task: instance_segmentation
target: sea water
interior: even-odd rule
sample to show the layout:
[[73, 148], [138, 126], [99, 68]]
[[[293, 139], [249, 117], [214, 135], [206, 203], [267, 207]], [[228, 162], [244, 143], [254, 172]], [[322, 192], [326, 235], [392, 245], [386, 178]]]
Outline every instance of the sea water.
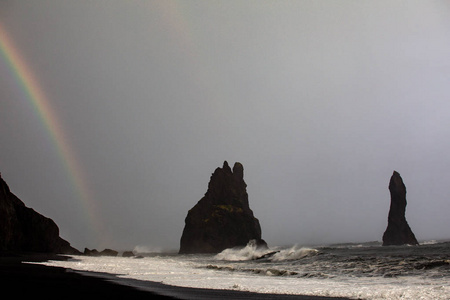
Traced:
[[395, 246], [383, 247], [378, 243], [352, 244], [336, 245], [317, 247], [302, 247], [297, 245], [259, 250], [251, 243], [242, 249], [227, 249], [216, 255], [182, 255], [171, 253], [137, 253], [145, 248], [136, 248], [134, 252], [142, 258], [73, 256], [67, 261], [50, 261], [42, 264], [53, 266], [59, 266], [80, 271], [90, 271], [115, 274], [119, 277], [158, 282], [175, 286], [248, 291], [262, 293], [294, 294], [343, 297], [359, 299], [450, 299], [450, 242], [432, 242], [424, 243], [419, 246]]

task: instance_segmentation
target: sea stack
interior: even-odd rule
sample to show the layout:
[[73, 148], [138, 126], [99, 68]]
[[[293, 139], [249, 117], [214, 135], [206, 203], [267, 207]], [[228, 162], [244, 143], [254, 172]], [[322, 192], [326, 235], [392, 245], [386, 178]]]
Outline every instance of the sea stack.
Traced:
[[70, 244], [59, 236], [59, 229], [54, 221], [25, 206], [23, 202], [11, 192], [6, 182], [2, 179], [0, 174], [0, 251], [11, 252], [35, 252], [48, 253], [71, 254], [78, 254], [79, 251], [71, 247]]
[[390, 209], [388, 217], [388, 225], [383, 237], [383, 246], [398, 245], [403, 245], [407, 244], [412, 245], [417, 245], [419, 244], [414, 234], [407, 223], [405, 216], [406, 204], [407, 206], [406, 197], [406, 188], [400, 175], [398, 172], [394, 171], [389, 184], [389, 188], [391, 196], [391, 200]]
[[238, 162], [235, 163], [232, 171], [227, 162], [225, 161], [222, 168], [217, 168], [211, 176], [207, 191], [203, 198], [189, 211], [185, 220], [185, 226], [181, 237], [179, 253], [183, 254], [202, 253], [218, 253], [225, 249], [240, 246], [245, 246], [251, 240], [255, 240], [258, 246], [268, 247], [267, 245], [261, 238], [261, 228], [258, 219], [254, 217], [253, 213], [249, 206], [248, 195], [246, 189], [247, 186], [243, 178], [244, 174], [244, 169], [242, 164]]

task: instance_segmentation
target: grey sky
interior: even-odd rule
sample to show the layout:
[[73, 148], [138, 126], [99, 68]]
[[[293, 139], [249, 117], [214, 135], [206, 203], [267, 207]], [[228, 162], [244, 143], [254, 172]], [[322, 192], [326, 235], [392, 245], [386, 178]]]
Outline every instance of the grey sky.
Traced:
[[236, 161], [243, 163], [250, 206], [261, 223], [263, 237], [270, 245], [378, 241], [386, 228], [390, 197], [387, 185], [394, 169], [400, 173], [407, 187], [407, 220], [419, 240], [449, 238], [450, 126], [450, 8], [447, 1], [58, 1], [4, 1], [0, 2], [0, 24], [19, 50], [59, 119], [91, 191], [90, 207], [95, 209], [95, 221], [90, 223], [88, 209], [79, 198], [47, 129], [18, 84], [4, 57], [0, 57], [0, 137], [0, 171], [13, 192], [30, 207], [55, 220], [63, 236], [76, 247], [128, 249], [140, 244], [177, 250], [187, 212], [205, 194], [211, 173], [226, 160], [232, 165]]

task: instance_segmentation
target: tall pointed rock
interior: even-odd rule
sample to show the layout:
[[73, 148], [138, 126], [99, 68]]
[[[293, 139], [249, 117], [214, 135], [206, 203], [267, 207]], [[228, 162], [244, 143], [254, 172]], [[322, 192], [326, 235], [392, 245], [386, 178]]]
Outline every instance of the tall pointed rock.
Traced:
[[389, 184], [389, 188], [391, 196], [391, 200], [390, 209], [388, 217], [388, 225], [383, 237], [383, 246], [396, 245], [403, 245], [407, 244], [412, 245], [418, 245], [418, 242], [414, 234], [406, 221], [405, 214], [407, 202], [406, 201], [406, 188], [400, 175], [398, 172], [394, 171]]
[[247, 186], [243, 179], [244, 171], [242, 164], [236, 161], [232, 171], [226, 160], [221, 168], [217, 168], [211, 176], [207, 191], [203, 198], [189, 211], [185, 220], [185, 225], [180, 243], [180, 253], [186, 254], [191, 253], [217, 253], [227, 248], [238, 246], [245, 246], [249, 241], [254, 239], [258, 241], [260, 245], [265, 245], [265, 242], [261, 240], [261, 228], [258, 219], [255, 218], [252, 211], [249, 206], [248, 195], [246, 189]]

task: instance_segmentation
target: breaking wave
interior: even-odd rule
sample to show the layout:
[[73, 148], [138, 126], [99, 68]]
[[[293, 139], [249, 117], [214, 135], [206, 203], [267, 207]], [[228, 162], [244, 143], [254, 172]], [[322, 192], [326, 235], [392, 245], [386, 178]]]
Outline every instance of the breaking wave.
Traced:
[[254, 241], [250, 241], [245, 247], [241, 248], [231, 248], [223, 250], [223, 251], [215, 256], [215, 259], [219, 260], [232, 261], [239, 261], [256, 260], [263, 259], [276, 262], [280, 261], [291, 260], [297, 260], [309, 256], [316, 255], [318, 252], [318, 250], [310, 248], [302, 247], [295, 245], [293, 247], [285, 249], [277, 250], [266, 248], [257, 247], [256, 243]]
[[252, 260], [257, 259], [263, 256], [269, 252], [267, 248], [257, 247], [256, 241], [252, 240], [243, 248], [229, 248], [224, 250], [216, 255], [215, 259], [219, 260], [234, 261], [239, 261]]
[[296, 245], [288, 249], [281, 250], [273, 255], [270, 260], [273, 261], [295, 260], [296, 260], [309, 256], [316, 255], [318, 252], [318, 250], [310, 248], [303, 247], [299, 247]]
[[[45, 264], [70, 268], [76, 270], [118, 274], [122, 277], [147, 281], [160, 282], [171, 285], [203, 288], [228, 289], [266, 293], [325, 296], [375, 300], [396, 299], [449, 299], [450, 291], [450, 241], [438, 242], [431, 241], [416, 247], [404, 246], [381, 247], [379, 243], [375, 243], [371, 246], [355, 244], [344, 244], [313, 247], [317, 249], [297, 246], [261, 248], [252, 243], [244, 247], [225, 250], [217, 255], [206, 254], [190, 255], [169, 254], [147, 255], [138, 260], [124, 257], [100, 257], [78, 256], [66, 261], [50, 261]], [[149, 246], [135, 249], [147, 253], [155, 253], [158, 249]]]

